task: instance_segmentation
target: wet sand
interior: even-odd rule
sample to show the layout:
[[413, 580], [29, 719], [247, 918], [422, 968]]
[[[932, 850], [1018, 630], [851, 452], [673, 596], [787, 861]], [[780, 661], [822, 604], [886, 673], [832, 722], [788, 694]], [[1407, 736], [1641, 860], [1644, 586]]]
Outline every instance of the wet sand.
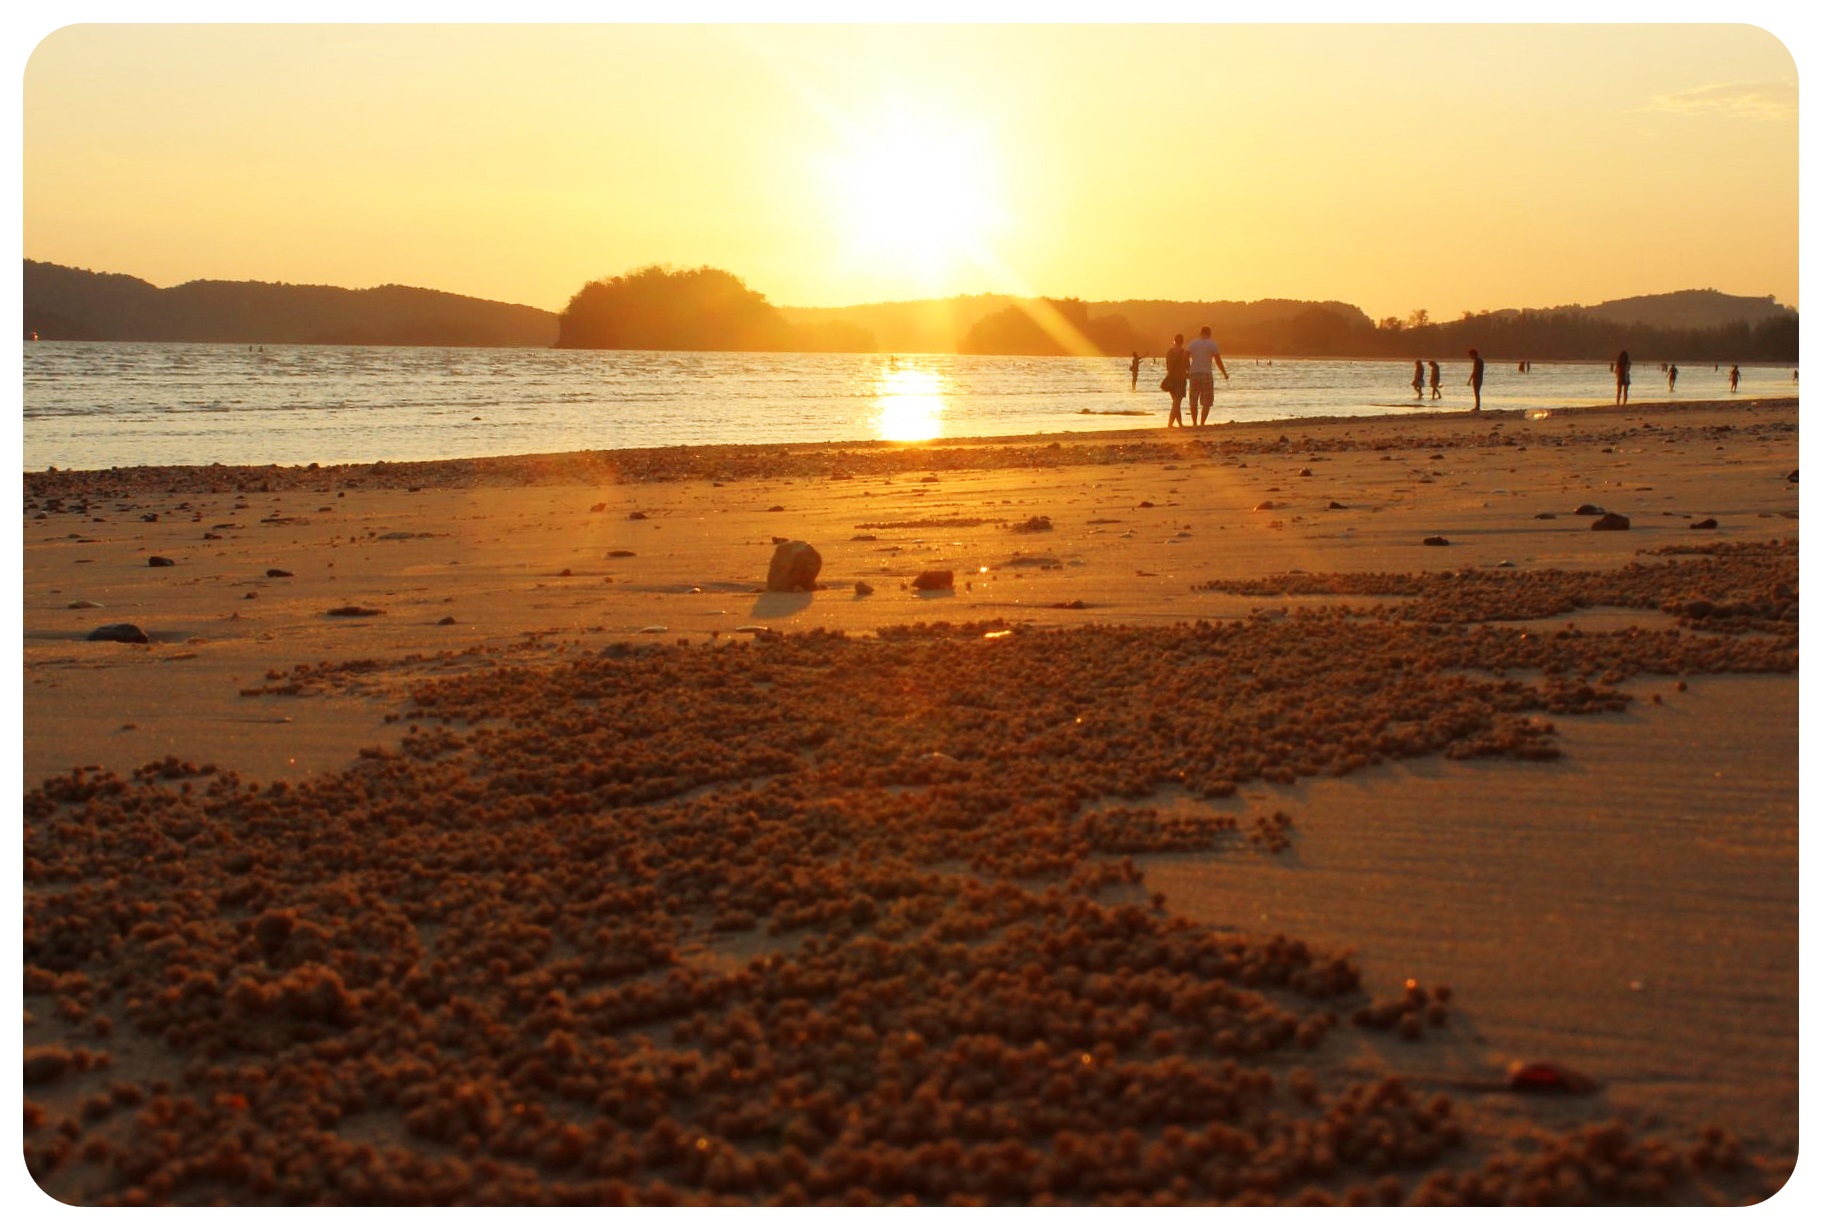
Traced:
[[[67, 1200], [635, 1199], [1756, 1200], [1777, 1189], [1796, 1157], [1796, 402], [1785, 400], [1515, 416], [1438, 416], [981, 442], [645, 451], [418, 465], [27, 474], [24, 532], [27, 1058], [42, 1122], [25, 1139], [44, 1187]], [[824, 558], [814, 594], [760, 592], [775, 539], [806, 539]], [[1534, 1059], [1589, 1074], [1599, 1088], [1550, 1098], [1501, 1090], [1510, 1064]], [[1154, 1000], [1146, 1022], [1114, 1017], [1092, 978]], [[532, 887], [518, 846], [586, 872]], [[147, 1147], [151, 1106], [188, 1125], [164, 1152]], [[146, 919], [92, 917], [107, 896], [148, 903]], [[87, 642], [91, 628], [125, 621], [149, 643]], [[1592, 532], [1588, 504], [1630, 519], [1624, 532]], [[1133, 1146], [1107, 1121], [1108, 1097], [1132, 1111]], [[287, 1158], [328, 1148], [339, 1166], [287, 1170]], [[889, 982], [889, 1011], [842, 999]], [[954, 589], [912, 589], [924, 570], [950, 570]], [[1145, 1089], [1207, 1088], [1182, 1106]]]

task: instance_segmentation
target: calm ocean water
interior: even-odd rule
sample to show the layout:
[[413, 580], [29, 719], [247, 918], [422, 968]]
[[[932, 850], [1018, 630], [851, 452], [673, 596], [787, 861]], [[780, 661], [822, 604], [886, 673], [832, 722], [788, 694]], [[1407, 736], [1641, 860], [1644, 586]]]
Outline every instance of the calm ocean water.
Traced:
[[[25, 468], [90, 469], [143, 464], [295, 464], [423, 460], [665, 445], [927, 439], [1164, 427], [1169, 399], [1157, 389], [1162, 369], [1148, 359], [1132, 392], [1126, 360], [934, 355], [796, 355], [510, 349], [41, 342], [24, 344], [23, 461]], [[1418, 402], [1409, 392], [1410, 362], [1234, 359], [1229, 382], [1217, 380], [1212, 422], [1467, 409], [1465, 360], [1443, 363], [1443, 400]], [[1535, 364], [1527, 374], [1506, 363], [1489, 365], [1482, 405], [1521, 411], [1610, 402], [1612, 380], [1604, 364]], [[1726, 370], [1699, 363], [1681, 369], [1676, 400], [1728, 397]], [[1793, 393], [1788, 367], [1744, 368], [1740, 397]], [[1662, 374], [1635, 368], [1634, 395], [1642, 401], [1666, 396]]]

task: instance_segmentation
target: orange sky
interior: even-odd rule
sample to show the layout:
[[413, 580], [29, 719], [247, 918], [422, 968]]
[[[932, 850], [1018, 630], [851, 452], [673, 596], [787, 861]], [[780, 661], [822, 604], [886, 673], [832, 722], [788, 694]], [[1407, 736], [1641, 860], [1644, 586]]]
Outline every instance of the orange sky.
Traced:
[[1340, 298], [1378, 316], [1582, 302], [1701, 286], [1798, 303], [1797, 65], [1779, 39], [1753, 26], [714, 26], [71, 26], [45, 36], [24, 68], [24, 255], [171, 284], [204, 277], [360, 286], [399, 282], [559, 310], [584, 281], [655, 262], [726, 267], [778, 304], [830, 305], [988, 290], [1112, 299]]

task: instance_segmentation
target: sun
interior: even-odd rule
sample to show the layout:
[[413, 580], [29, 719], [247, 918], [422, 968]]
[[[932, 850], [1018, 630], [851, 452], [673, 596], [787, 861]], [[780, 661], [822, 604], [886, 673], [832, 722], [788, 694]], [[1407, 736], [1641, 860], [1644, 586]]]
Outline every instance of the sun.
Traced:
[[987, 264], [989, 248], [1004, 216], [999, 160], [994, 157], [983, 129], [928, 115], [916, 115], [900, 110], [878, 122], [849, 129], [843, 147], [829, 158], [823, 169], [834, 224], [850, 260], [876, 270], [934, 286], [969, 267]]

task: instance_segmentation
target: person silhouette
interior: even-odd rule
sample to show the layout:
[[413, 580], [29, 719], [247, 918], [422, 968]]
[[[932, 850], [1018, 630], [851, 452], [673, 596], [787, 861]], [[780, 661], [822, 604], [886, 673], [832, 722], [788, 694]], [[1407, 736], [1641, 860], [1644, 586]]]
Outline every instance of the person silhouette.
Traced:
[[1677, 366], [1673, 364], [1668, 367], [1668, 388], [1669, 392], [1674, 393], [1677, 379], [1679, 375]]
[[1218, 345], [1212, 338], [1211, 326], [1203, 325], [1198, 334], [1186, 347], [1189, 357], [1189, 382], [1191, 393], [1191, 415], [1192, 425], [1202, 426], [1207, 424], [1212, 405], [1213, 385], [1213, 368], [1219, 368], [1223, 379], [1229, 379]]
[[1167, 351], [1165, 357], [1166, 374], [1159, 386], [1171, 396], [1172, 404], [1167, 426], [1182, 426], [1182, 404], [1186, 391], [1189, 356], [1183, 344], [1183, 335], [1179, 333], [1174, 336], [1174, 343]]
[[1629, 397], [1631, 362], [1628, 351], [1623, 349], [1616, 358], [1613, 365], [1616, 381], [1616, 404], [1620, 405], [1627, 404]]
[[1484, 378], [1484, 362], [1476, 348], [1469, 348], [1467, 354], [1473, 361], [1469, 381], [1474, 397], [1473, 413], [1479, 413], [1481, 409], [1481, 395]]
[[1424, 384], [1424, 364], [1422, 360], [1415, 360], [1411, 385], [1415, 394], [1420, 400], [1423, 396]]
[[1441, 393], [1440, 365], [1432, 359], [1429, 363], [1429, 384], [1431, 400], [1440, 399]]
[[1737, 392], [1739, 385], [1741, 375], [1739, 366], [1736, 364], [1731, 367], [1729, 375], [1729, 386], [1730, 392]]
[[1131, 381], [1131, 389], [1136, 392], [1136, 386], [1141, 366], [1141, 358], [1139, 352], [1135, 350], [1132, 354], [1130, 365]]

